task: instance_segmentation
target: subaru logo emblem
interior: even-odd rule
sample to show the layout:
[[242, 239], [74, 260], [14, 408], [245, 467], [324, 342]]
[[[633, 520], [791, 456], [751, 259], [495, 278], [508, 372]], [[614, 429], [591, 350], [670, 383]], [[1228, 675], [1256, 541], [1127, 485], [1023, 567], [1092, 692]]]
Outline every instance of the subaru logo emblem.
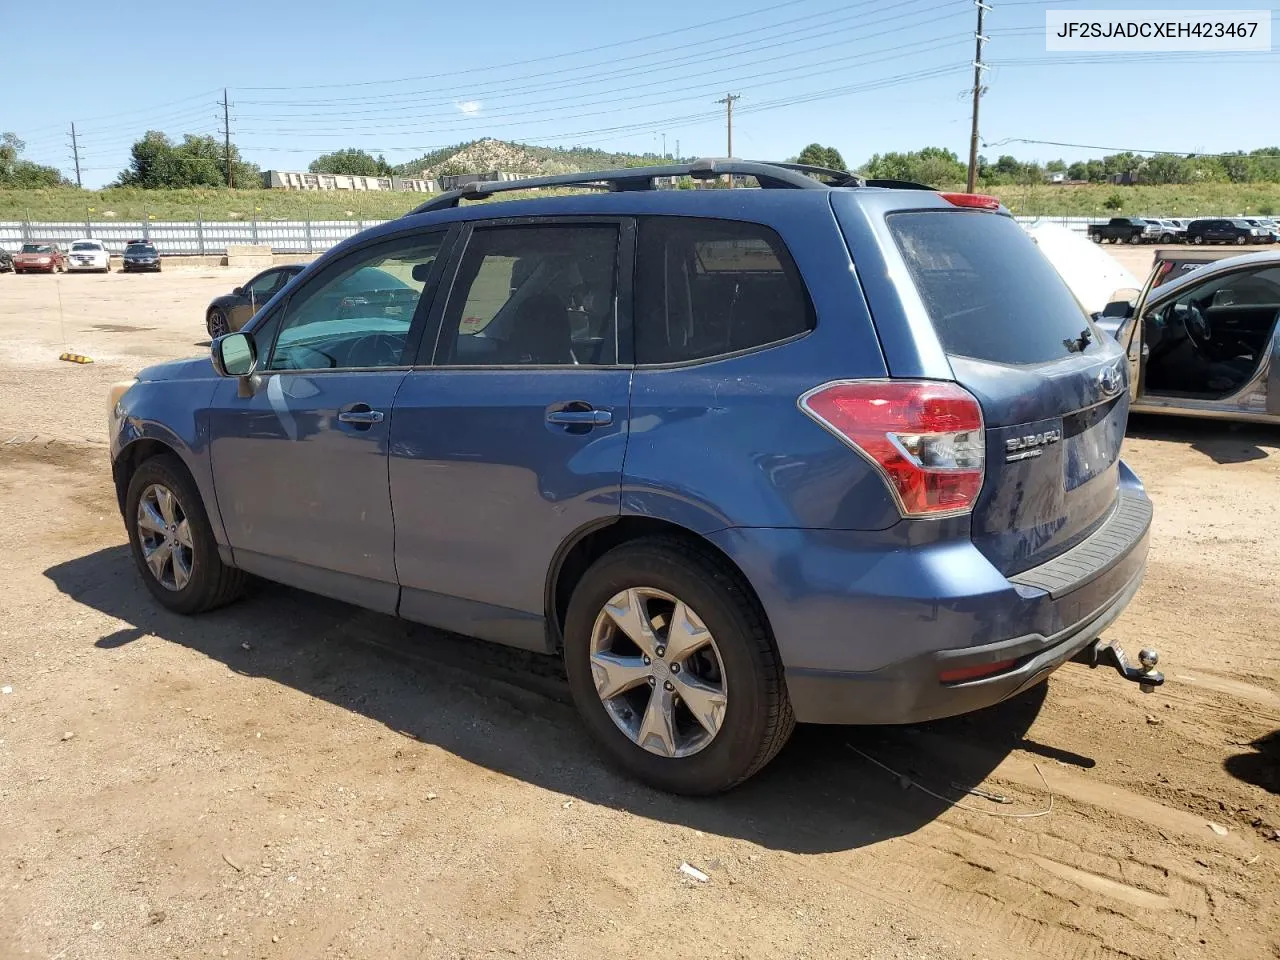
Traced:
[[1098, 382], [1102, 394], [1106, 397], [1111, 397], [1119, 393], [1122, 387], [1122, 378], [1120, 373], [1115, 367], [1107, 366], [1099, 373]]

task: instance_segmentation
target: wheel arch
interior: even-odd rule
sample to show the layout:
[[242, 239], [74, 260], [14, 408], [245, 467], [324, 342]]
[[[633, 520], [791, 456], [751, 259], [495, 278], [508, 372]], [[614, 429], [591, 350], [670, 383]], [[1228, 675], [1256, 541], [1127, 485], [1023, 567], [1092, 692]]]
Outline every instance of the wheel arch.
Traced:
[[548, 628], [548, 647], [557, 652], [563, 647], [563, 627], [569, 603], [576, 586], [592, 563], [610, 550], [629, 542], [652, 537], [667, 537], [682, 540], [696, 547], [736, 574], [758, 611], [772, 641], [772, 629], [763, 603], [745, 572], [724, 550], [701, 534], [685, 526], [668, 520], [646, 516], [623, 516], [589, 524], [581, 528], [564, 541], [553, 557], [548, 570], [544, 601]]
[[151, 436], [144, 436], [134, 440], [122, 449], [115, 461], [113, 472], [118, 502], [122, 515], [125, 510], [125, 500], [132, 477], [143, 463], [158, 456], [171, 455], [181, 464], [183, 469], [195, 484], [195, 477], [178, 449], [170, 444]]

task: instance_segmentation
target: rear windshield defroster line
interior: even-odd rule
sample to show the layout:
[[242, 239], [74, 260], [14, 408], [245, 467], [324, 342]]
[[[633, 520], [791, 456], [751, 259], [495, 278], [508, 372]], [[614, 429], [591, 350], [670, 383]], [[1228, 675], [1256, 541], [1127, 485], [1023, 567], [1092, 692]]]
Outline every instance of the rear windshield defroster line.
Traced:
[[[1069, 288], [1022, 228], [1010, 217], [980, 212], [933, 210], [890, 214], [887, 223], [944, 349], [950, 355], [1010, 365], [1030, 365], [1058, 360], [1078, 351], [1098, 350], [1099, 334]], [[1083, 331], [1090, 331], [1085, 343], [1080, 340]]]

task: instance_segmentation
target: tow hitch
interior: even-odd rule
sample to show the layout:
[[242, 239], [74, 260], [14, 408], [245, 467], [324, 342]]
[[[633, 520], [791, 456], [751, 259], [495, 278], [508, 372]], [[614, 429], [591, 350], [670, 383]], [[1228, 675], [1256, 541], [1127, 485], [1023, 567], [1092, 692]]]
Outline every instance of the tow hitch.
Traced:
[[1159, 659], [1158, 651], [1150, 648], [1143, 648], [1139, 653], [1140, 669], [1130, 664], [1123, 649], [1115, 644], [1098, 639], [1081, 650], [1072, 660], [1086, 664], [1092, 669], [1100, 666], [1112, 666], [1125, 679], [1139, 684], [1140, 690], [1144, 693], [1150, 693], [1165, 682], [1163, 674], [1155, 669]]

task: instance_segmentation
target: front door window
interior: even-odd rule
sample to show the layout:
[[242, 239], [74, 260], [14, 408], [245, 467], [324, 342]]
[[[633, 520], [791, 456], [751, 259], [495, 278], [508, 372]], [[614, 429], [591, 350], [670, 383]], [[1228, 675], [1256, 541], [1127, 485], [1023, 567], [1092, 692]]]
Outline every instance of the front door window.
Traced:
[[1266, 265], [1214, 277], [1185, 290], [1180, 296], [1149, 313], [1144, 319], [1144, 337], [1148, 353], [1144, 378], [1145, 393], [1218, 399], [1238, 392], [1254, 375], [1269, 350], [1280, 308], [1280, 266]]

